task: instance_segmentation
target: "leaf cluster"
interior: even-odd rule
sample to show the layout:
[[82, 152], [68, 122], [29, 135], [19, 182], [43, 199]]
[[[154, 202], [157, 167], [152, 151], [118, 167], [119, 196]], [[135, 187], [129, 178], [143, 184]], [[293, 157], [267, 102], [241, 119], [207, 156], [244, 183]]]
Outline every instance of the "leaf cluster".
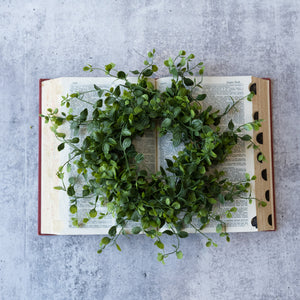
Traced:
[[[256, 147], [250, 135], [243, 134], [244, 130], [257, 130], [261, 125], [261, 119], [236, 128], [231, 120], [226, 131], [221, 131], [218, 125], [223, 117], [237, 105], [235, 101], [222, 113], [213, 110], [212, 105], [203, 110], [202, 103], [207, 96], [200, 92], [204, 67], [202, 62], [194, 64], [194, 54], [186, 55], [186, 51], [180, 51], [175, 59], [170, 58], [164, 62], [173, 79], [171, 85], [162, 91], [157, 90], [149, 79], [159, 70], [153, 62], [155, 50], [149, 53], [144, 63], [145, 67], [140, 71], [136, 70], [129, 72], [138, 76], [137, 82], [133, 83], [125, 72], [116, 70], [113, 62], [102, 68], [95, 68], [90, 65], [84, 67], [84, 71], [101, 70], [118, 81], [118, 85], [106, 90], [95, 85], [92, 91], [71, 94], [63, 97], [61, 104], [69, 109], [68, 113], [58, 114], [58, 109], [48, 109], [47, 115], [42, 115], [46, 122], [51, 122], [51, 129], [61, 142], [58, 147], [58, 151], [62, 151], [66, 145], [70, 146], [69, 160], [59, 168], [57, 175], [62, 181], [62, 185], [55, 188], [66, 192], [70, 198], [70, 212], [74, 214], [73, 225], [82, 226], [92, 218], [103, 218], [112, 213], [117, 223], [109, 229], [108, 236], [101, 239], [99, 254], [108, 245], [114, 245], [120, 250], [117, 240], [120, 234], [126, 234], [126, 229], [130, 224], [132, 234], [144, 233], [154, 240], [154, 245], [160, 249], [157, 259], [164, 263], [164, 259], [174, 253], [180, 259], [183, 255], [180, 249], [180, 239], [188, 237], [185, 228], [190, 227], [207, 238], [206, 246], [217, 245], [201, 231], [212, 221], [217, 221], [216, 232], [230, 241], [225, 226], [224, 217], [230, 218], [236, 210], [235, 206], [227, 211], [225, 216], [214, 215], [213, 206], [218, 203], [232, 202], [250, 192], [250, 181], [256, 179], [247, 174], [245, 179], [234, 183], [226, 177], [221, 166], [239, 140], [247, 141], [251, 147]], [[153, 173], [141, 167], [144, 157], [143, 153], [137, 153], [133, 141], [138, 137], [142, 137], [147, 130], [154, 130], [158, 128], [160, 136], [171, 133], [173, 146], [185, 145], [172, 160], [166, 159], [167, 168], [160, 167], [160, 171]], [[86, 218], [79, 220], [76, 216], [79, 202], [88, 197], [92, 208]], [[87, 105], [78, 115], [74, 115], [71, 105], [75, 98]], [[176, 242], [171, 251], [166, 251], [163, 241], [165, 235], [174, 236]], [[59, 131], [60, 125], [68, 123], [72, 131], [72, 137], [67, 137], [65, 133]], [[96, 205], [107, 206], [107, 214], [99, 213]], [[89, 102], [85, 97], [89, 93], [93, 93], [97, 101]], [[69, 176], [65, 183], [64, 174], [75, 170], [75, 176]], [[86, 136], [82, 137], [79, 133], [82, 128], [87, 130]], [[193, 77], [196, 73], [198, 81]], [[248, 100], [252, 97], [250, 93]]]

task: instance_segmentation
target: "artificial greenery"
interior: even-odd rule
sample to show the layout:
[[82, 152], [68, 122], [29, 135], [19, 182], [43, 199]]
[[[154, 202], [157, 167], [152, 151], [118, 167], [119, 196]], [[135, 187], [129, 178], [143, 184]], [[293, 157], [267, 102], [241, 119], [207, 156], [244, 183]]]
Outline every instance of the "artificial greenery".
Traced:
[[[239, 140], [248, 141], [250, 147], [257, 148], [250, 135], [242, 133], [246, 130], [257, 130], [261, 125], [261, 119], [237, 127], [230, 121], [225, 131], [220, 130], [219, 124], [222, 118], [235, 108], [240, 99], [227, 106], [224, 112], [216, 111], [210, 106], [203, 110], [201, 103], [207, 96], [201, 92], [201, 85], [204, 68], [203, 63], [193, 63], [194, 54], [186, 55], [186, 51], [180, 51], [176, 58], [166, 60], [164, 64], [173, 78], [171, 86], [162, 91], [156, 90], [149, 78], [154, 77], [159, 68], [152, 62], [156, 50], [149, 52], [142, 71], [135, 70], [129, 72], [137, 76], [137, 82], [132, 83], [124, 71], [117, 71], [113, 63], [107, 64], [103, 70], [108, 76], [115, 78], [118, 85], [105, 90], [95, 85], [92, 91], [76, 93], [62, 97], [61, 105], [67, 107], [70, 112], [58, 114], [58, 109], [48, 109], [47, 115], [42, 115], [46, 122], [52, 121], [51, 129], [61, 142], [58, 147], [58, 151], [63, 150], [66, 144], [70, 146], [69, 160], [59, 168], [57, 175], [62, 181], [62, 185], [55, 188], [66, 192], [70, 198], [70, 212], [74, 214], [73, 225], [82, 226], [92, 218], [104, 218], [108, 214], [115, 216], [115, 225], [110, 228], [107, 236], [101, 239], [99, 253], [109, 245], [114, 245], [121, 251], [117, 241], [120, 234], [126, 234], [126, 226], [133, 223], [131, 234], [144, 233], [154, 240], [154, 244], [160, 249], [157, 259], [164, 263], [164, 259], [174, 252], [180, 260], [183, 255], [180, 249], [180, 239], [188, 237], [185, 227], [191, 227], [207, 239], [206, 246], [218, 245], [201, 231], [213, 220], [217, 222], [216, 232], [230, 241], [226, 228], [224, 218], [230, 218], [237, 208], [233, 207], [225, 212], [225, 216], [215, 215], [213, 208], [216, 203], [232, 202], [236, 199], [242, 198], [251, 201], [250, 181], [256, 179], [248, 174], [238, 182], [231, 182], [222, 170], [222, 164]], [[140, 167], [144, 158], [143, 154], [136, 151], [133, 142], [136, 137], [144, 135], [145, 130], [154, 130], [158, 123], [159, 136], [171, 133], [174, 146], [185, 145], [172, 160], [166, 158], [167, 168], [161, 167], [159, 172], [151, 174], [148, 170]], [[80, 221], [76, 216], [78, 203], [84, 198], [89, 198], [91, 208], [88, 216]], [[77, 115], [73, 114], [70, 104], [75, 98], [87, 106]], [[176, 242], [170, 252], [166, 250], [162, 239], [165, 235], [173, 236]], [[69, 123], [73, 137], [69, 137], [64, 133], [59, 131], [59, 127], [65, 123]], [[68, 177], [68, 182], [64, 182], [64, 174], [76, 169], [76, 176]], [[98, 100], [91, 103], [85, 96], [94, 92]], [[107, 214], [100, 213], [96, 210], [99, 203], [107, 208]], [[83, 138], [78, 134], [81, 128], [87, 128], [87, 133]], [[92, 72], [97, 69], [88, 64], [83, 70]], [[250, 93], [246, 98], [250, 101], [254, 94]], [[193, 79], [196, 74], [200, 80]], [[261, 154], [260, 159], [265, 159]]]

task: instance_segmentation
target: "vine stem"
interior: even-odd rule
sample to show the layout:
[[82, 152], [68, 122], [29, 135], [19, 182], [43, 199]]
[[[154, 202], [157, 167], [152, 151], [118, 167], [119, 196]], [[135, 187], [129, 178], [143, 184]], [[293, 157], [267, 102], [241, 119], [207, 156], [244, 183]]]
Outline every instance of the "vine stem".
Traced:
[[191, 222], [190, 224], [196, 231], [209, 240], [211, 240], [211, 238], [204, 233], [198, 228], [193, 224]]

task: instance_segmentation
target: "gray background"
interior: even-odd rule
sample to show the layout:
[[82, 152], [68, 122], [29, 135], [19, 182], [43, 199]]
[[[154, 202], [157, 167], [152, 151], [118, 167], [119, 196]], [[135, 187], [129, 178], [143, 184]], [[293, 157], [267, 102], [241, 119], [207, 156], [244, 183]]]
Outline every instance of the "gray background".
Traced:
[[[0, 1], [0, 99], [1, 103], [0, 132], [1, 153], [0, 168], [0, 221], [0, 299], [6, 299], [197, 299], [300, 299], [299, 278], [299, 124], [299, 2], [290, 0], [250, 1], [40, 1], [22, 1]], [[143, 236], [121, 239], [122, 254], [115, 250], [97, 254], [99, 236], [74, 237], [70, 236], [37, 236], [38, 138], [38, 78], [51, 78], [63, 76], [86, 76], [81, 67], [88, 63], [101, 66], [112, 61], [121, 69], [126, 70], [141, 67], [145, 55], [152, 47], [157, 49], [157, 64], [161, 66], [163, 61], [183, 48], [205, 62], [207, 75], [252, 75], [272, 78], [274, 137], [274, 153], [277, 217], [277, 232], [231, 234], [231, 242], [227, 243], [213, 235], [219, 245], [218, 249], [206, 248], [200, 236], [192, 236], [182, 242], [184, 257], [181, 261], [173, 257], [169, 258], [165, 266], [156, 261], [156, 250], [151, 240]], [[160, 72], [161, 77], [166, 74], [164, 67]]]

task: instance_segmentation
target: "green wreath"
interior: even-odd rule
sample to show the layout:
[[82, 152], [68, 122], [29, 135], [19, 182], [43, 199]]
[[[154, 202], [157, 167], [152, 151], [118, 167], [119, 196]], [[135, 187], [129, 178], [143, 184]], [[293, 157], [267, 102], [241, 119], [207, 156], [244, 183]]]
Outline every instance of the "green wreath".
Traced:
[[[228, 106], [224, 112], [214, 111], [211, 106], [203, 110], [201, 103], [207, 96], [200, 93], [194, 96], [196, 90], [201, 91], [201, 83], [191, 79], [194, 74], [203, 77], [204, 66], [202, 62], [193, 65], [194, 54], [188, 55], [182, 50], [174, 60], [170, 58], [164, 62], [173, 78], [171, 86], [162, 91], [156, 90], [149, 79], [159, 68], [153, 63], [154, 49], [145, 61], [145, 68], [141, 71], [136, 70], [130, 72], [138, 76], [135, 83], [130, 82], [126, 73], [122, 71], [116, 71], [113, 63], [106, 65], [103, 71], [120, 82], [117, 86], [104, 90], [95, 85], [93, 91], [72, 94], [62, 98], [62, 105], [69, 108], [72, 101], [76, 98], [92, 109], [91, 115], [86, 107], [76, 116], [71, 111], [58, 115], [58, 110], [48, 109], [48, 114], [43, 116], [46, 122], [52, 121], [52, 130], [61, 142], [57, 149], [61, 151], [67, 143], [71, 148], [70, 159], [58, 169], [57, 176], [62, 179], [62, 186], [54, 188], [66, 191], [70, 198], [70, 210], [74, 215], [73, 226], [83, 226], [92, 218], [102, 218], [107, 215], [97, 212], [97, 205], [106, 206], [108, 210], [107, 214], [113, 214], [117, 223], [109, 229], [109, 235], [101, 239], [99, 254], [108, 245], [114, 245], [120, 250], [117, 240], [120, 234], [126, 234], [125, 227], [132, 223], [131, 233], [136, 234], [143, 232], [148, 236], [155, 240], [154, 244], [162, 251], [158, 253], [158, 260], [164, 262], [165, 258], [174, 253], [181, 259], [180, 239], [188, 236], [185, 227], [190, 227], [207, 238], [206, 246], [218, 245], [202, 232], [212, 219], [217, 222], [216, 231], [229, 241], [222, 216], [213, 214], [213, 206], [217, 203], [232, 202], [248, 193], [249, 201], [253, 200], [249, 194], [250, 180], [256, 179], [246, 174], [246, 179], [234, 183], [224, 176], [221, 163], [225, 160], [239, 140], [249, 141], [251, 146], [256, 147], [249, 135], [241, 133], [244, 129], [257, 130], [260, 126], [260, 120], [235, 128], [233, 122], [229, 122], [227, 130], [221, 131], [218, 126], [221, 120], [241, 99]], [[142, 137], [146, 130], [155, 130], [157, 123], [160, 137], [171, 132], [173, 146], [185, 145], [172, 160], [166, 159], [167, 168], [160, 167], [158, 172], [152, 173], [141, 167], [144, 158], [143, 154], [136, 151], [133, 141], [137, 137]], [[76, 216], [77, 206], [83, 197], [91, 200], [91, 209], [88, 216], [80, 221]], [[174, 236], [177, 241], [172, 251], [166, 251], [162, 239], [165, 234]], [[66, 137], [65, 133], [58, 132], [58, 127], [64, 123], [69, 123], [73, 133], [72, 138]], [[64, 183], [64, 174], [73, 168], [77, 169], [77, 176], [69, 178], [68, 183]], [[94, 103], [87, 101], [85, 97], [88, 93], [96, 93], [99, 99]], [[87, 127], [88, 133], [80, 143], [78, 132], [83, 127]], [[225, 212], [228, 219], [237, 208], [233, 207]], [[93, 71], [97, 69], [88, 64], [83, 71]], [[247, 98], [251, 101], [253, 94], [249, 94]]]

